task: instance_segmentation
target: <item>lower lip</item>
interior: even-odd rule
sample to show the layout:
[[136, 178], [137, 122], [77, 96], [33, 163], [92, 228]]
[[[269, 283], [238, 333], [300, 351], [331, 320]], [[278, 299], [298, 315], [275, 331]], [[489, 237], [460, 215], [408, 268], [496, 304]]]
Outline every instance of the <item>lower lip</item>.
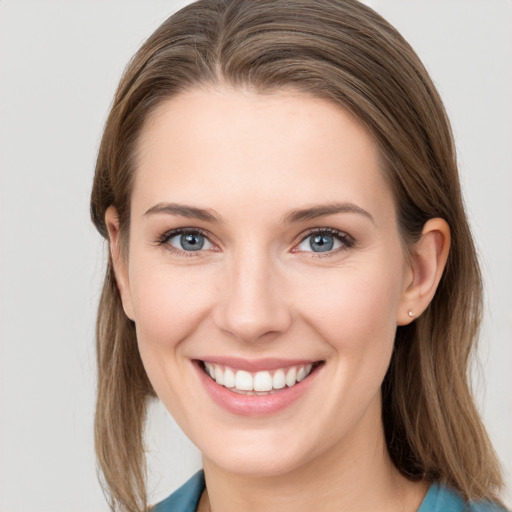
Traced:
[[206, 374], [202, 368], [202, 363], [195, 361], [194, 364], [199, 375], [199, 377], [207, 392], [216, 404], [231, 413], [243, 416], [264, 416], [274, 414], [290, 406], [304, 395], [315, 379], [322, 365], [317, 366], [305, 379], [291, 387], [283, 389], [271, 394], [265, 395], [247, 395], [234, 392], [221, 385], [218, 384]]

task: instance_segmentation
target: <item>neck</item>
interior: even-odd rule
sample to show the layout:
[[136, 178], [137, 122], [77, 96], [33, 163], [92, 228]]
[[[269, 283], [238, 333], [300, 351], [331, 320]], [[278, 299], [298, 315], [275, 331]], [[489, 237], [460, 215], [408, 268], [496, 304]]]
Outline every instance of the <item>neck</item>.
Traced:
[[[200, 508], [212, 512], [268, 512], [278, 510], [282, 512], [304, 512], [313, 510], [378, 511], [410, 512], [418, 509], [427, 489], [425, 483], [414, 483], [401, 476], [390, 459], [386, 447], [379, 409], [377, 416], [370, 410], [366, 413], [373, 416], [367, 424], [359, 425], [352, 434], [345, 437], [328, 451], [317, 456], [286, 473], [269, 476], [259, 476], [235, 474], [217, 466], [205, 456], [203, 460], [207, 489]], [[380, 428], [368, 428], [376, 420]]]

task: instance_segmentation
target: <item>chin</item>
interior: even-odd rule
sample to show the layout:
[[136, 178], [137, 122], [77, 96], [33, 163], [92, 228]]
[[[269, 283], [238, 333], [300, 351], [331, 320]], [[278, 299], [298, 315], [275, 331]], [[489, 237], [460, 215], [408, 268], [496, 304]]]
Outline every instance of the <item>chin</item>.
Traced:
[[[227, 472], [248, 477], [274, 477], [287, 474], [302, 467], [314, 456], [305, 444], [303, 440], [295, 439], [291, 436], [275, 432], [262, 436], [262, 431], [249, 433], [244, 432], [241, 436], [231, 435], [226, 437], [230, 440], [208, 446], [199, 447], [203, 454], [204, 459]], [[223, 446], [220, 451], [217, 446]]]
[[287, 474], [299, 468], [304, 462], [295, 457], [290, 456], [285, 453], [274, 453], [271, 455], [264, 451], [255, 449], [249, 453], [245, 450], [237, 451], [237, 453], [229, 453], [224, 456], [210, 459], [212, 463], [221, 468], [227, 472], [247, 477], [275, 477]]

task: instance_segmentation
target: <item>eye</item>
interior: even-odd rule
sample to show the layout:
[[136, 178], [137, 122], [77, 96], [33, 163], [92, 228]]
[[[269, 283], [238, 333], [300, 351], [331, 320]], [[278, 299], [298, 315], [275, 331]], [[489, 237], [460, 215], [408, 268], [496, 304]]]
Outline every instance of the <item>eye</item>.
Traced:
[[170, 248], [179, 252], [196, 252], [204, 250], [209, 250], [214, 247], [211, 241], [202, 232], [195, 230], [175, 230], [165, 234], [159, 241], [160, 244], [167, 244]]
[[294, 251], [321, 253], [329, 253], [336, 252], [341, 249], [352, 247], [354, 243], [353, 239], [346, 234], [333, 229], [325, 229], [312, 232], [302, 239], [300, 243], [296, 247]]

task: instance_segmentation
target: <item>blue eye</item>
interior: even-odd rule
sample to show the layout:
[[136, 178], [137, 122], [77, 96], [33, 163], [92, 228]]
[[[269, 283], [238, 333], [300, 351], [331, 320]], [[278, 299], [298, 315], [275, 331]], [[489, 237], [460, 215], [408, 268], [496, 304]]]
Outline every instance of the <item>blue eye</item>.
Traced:
[[179, 250], [187, 252], [193, 252], [211, 249], [213, 245], [203, 234], [195, 231], [190, 231], [184, 232], [173, 233], [167, 238], [166, 243]]
[[309, 245], [311, 249], [315, 252], [324, 252], [329, 251], [333, 249], [335, 243], [335, 239], [330, 235], [320, 234], [316, 234], [318, 235], [313, 235], [309, 237]]
[[340, 232], [318, 231], [307, 235], [298, 245], [296, 250], [304, 252], [324, 253], [331, 252], [344, 247], [351, 247], [353, 244], [352, 240], [346, 235]]

